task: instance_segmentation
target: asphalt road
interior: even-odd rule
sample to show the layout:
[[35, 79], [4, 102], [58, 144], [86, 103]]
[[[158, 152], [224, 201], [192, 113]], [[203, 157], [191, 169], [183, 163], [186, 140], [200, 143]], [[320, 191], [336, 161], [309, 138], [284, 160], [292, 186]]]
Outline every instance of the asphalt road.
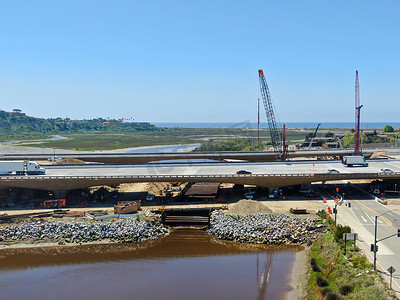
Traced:
[[383, 168], [388, 168], [395, 172], [400, 172], [400, 160], [371, 160], [368, 167], [346, 167], [339, 161], [326, 161], [316, 162], [314, 161], [294, 162], [256, 163], [226, 163], [194, 164], [158, 164], [136, 165], [96, 165], [90, 166], [86, 165], [68, 166], [46, 166], [46, 174], [52, 176], [75, 176], [134, 175], [211, 175], [234, 174], [239, 170], [246, 170], [256, 174], [289, 174], [326, 173], [330, 169], [335, 169], [342, 173], [378, 173]]
[[375, 220], [375, 216], [379, 216], [377, 220], [377, 238], [378, 242], [377, 263], [377, 269], [381, 271], [383, 275], [387, 280], [390, 276], [387, 270], [391, 265], [398, 271], [393, 274], [393, 282], [398, 285], [393, 288], [400, 292], [400, 237], [397, 237], [397, 230], [400, 229], [400, 209], [393, 210], [390, 206], [384, 205], [378, 202], [374, 196], [352, 185], [344, 184], [336, 184], [332, 183], [321, 194], [329, 199], [327, 203], [332, 209], [335, 202], [331, 199], [338, 196], [336, 192], [336, 187], [339, 187], [339, 194], [345, 194], [343, 204], [337, 207], [337, 223], [350, 226], [354, 232], [358, 233], [359, 237], [357, 244], [364, 252], [371, 262], [373, 262], [373, 252], [369, 251], [371, 246], [374, 242]]

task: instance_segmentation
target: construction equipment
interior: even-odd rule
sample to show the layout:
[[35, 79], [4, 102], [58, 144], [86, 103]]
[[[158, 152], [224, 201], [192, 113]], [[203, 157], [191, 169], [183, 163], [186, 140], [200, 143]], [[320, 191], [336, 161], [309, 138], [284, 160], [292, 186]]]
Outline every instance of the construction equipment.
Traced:
[[356, 70], [355, 91], [355, 143], [355, 148], [354, 155], [356, 156], [360, 156], [362, 155], [361, 150], [361, 144], [360, 125], [360, 111], [363, 106], [364, 105], [360, 105], [360, 100], [359, 81], [358, 70]]
[[322, 123], [318, 123], [318, 124], [314, 133], [307, 149], [308, 150], [311, 148], [313, 141], [316, 136], [318, 130], [321, 124]]
[[139, 200], [135, 200], [137, 201], [121, 201], [116, 205], [114, 205], [114, 214], [124, 214], [135, 213], [139, 210], [141, 209], [141, 201]]
[[50, 200], [46, 200], [42, 202], [41, 203], [40, 205], [45, 208], [58, 208], [65, 207], [66, 205], [66, 199], [54, 199]]
[[270, 132], [271, 140], [277, 160], [286, 160], [286, 148], [284, 142], [282, 142], [282, 136], [280, 130], [277, 126], [276, 121], [275, 115], [271, 98], [268, 86], [265, 79], [264, 74], [262, 69], [258, 70], [259, 75], [259, 79], [261, 94], [265, 110]]

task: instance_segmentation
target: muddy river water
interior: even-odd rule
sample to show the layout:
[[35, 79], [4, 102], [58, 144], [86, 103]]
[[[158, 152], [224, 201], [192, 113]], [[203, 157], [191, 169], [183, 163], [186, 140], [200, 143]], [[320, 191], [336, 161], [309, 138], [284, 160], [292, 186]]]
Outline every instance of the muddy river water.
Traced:
[[71, 247], [45, 247], [10, 249], [0, 250], [0, 299], [181, 299], [285, 299], [290, 289], [290, 275], [295, 259], [296, 252], [303, 249], [299, 247], [274, 247], [262, 245], [251, 245], [222, 241], [197, 230], [178, 230], [165, 237], [154, 241], [142, 243], [86, 245]]

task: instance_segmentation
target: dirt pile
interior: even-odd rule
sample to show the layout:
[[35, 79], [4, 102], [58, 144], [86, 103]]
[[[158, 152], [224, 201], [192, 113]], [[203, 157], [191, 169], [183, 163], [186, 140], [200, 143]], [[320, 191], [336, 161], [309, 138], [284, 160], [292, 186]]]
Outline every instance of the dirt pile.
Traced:
[[143, 192], [147, 192], [148, 187], [148, 183], [144, 183], [123, 183], [118, 186], [118, 192], [122, 193]]
[[242, 200], [241, 200], [237, 203], [229, 207], [228, 211], [239, 214], [264, 213], [272, 213], [271, 209], [270, 209], [263, 204], [257, 201], [253, 200], [248, 200], [244, 199]]
[[56, 164], [61, 165], [78, 165], [85, 164], [87, 163], [83, 161], [78, 159], [72, 158], [67, 158], [63, 159]]
[[156, 196], [163, 196], [165, 195], [164, 190], [169, 187], [169, 185], [168, 183], [160, 182], [149, 182], [148, 185], [147, 189], [149, 194], [153, 194]]

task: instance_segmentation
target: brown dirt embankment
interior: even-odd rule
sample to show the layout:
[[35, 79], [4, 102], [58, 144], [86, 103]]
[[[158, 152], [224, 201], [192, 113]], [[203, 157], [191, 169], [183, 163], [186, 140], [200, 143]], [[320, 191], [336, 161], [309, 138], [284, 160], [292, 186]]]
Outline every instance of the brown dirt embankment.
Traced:
[[270, 209], [262, 203], [255, 200], [248, 200], [244, 199], [242, 200], [241, 200], [235, 204], [229, 206], [228, 211], [239, 214], [264, 213], [272, 213], [272, 210]]

